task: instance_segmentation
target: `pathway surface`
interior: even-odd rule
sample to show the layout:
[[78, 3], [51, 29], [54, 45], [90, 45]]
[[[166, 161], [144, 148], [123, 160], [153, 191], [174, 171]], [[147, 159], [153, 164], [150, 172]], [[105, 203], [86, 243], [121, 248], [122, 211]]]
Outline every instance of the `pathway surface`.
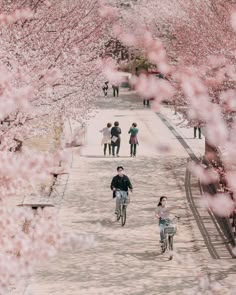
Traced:
[[[25, 294], [45, 295], [49, 294], [78, 295], [102, 294], [107, 295], [113, 294], [126, 295], [193, 294], [236, 294], [235, 285], [235, 260], [229, 259], [213, 260], [206, 247], [200, 232], [192, 215], [186, 196], [184, 184], [186, 167], [188, 155], [183, 147], [159, 117], [149, 109], [144, 109], [140, 101], [133, 95], [124, 95], [120, 98], [99, 98], [95, 115], [90, 121], [87, 134], [86, 144], [80, 154], [77, 149], [73, 149], [73, 159], [70, 174], [59, 179], [58, 188], [62, 195], [55, 196], [55, 204], [59, 210], [64, 230], [75, 235], [80, 235], [82, 242], [75, 245], [73, 249], [65, 248], [57, 257], [53, 258], [39, 268], [26, 290]], [[161, 195], [166, 195], [170, 205], [178, 204], [182, 207], [175, 211], [181, 218], [175, 238], [176, 255], [172, 261], [168, 261], [167, 255], [161, 255], [159, 247], [159, 236], [157, 223], [154, 217], [155, 208]], [[115, 221], [114, 214], [114, 203], [109, 187], [111, 179], [116, 173], [117, 165], [123, 165], [133, 184], [134, 189], [128, 209], [127, 225], [123, 228]], [[106, 157], [102, 156], [101, 135], [98, 131], [104, 127], [107, 122], [119, 120], [122, 131], [122, 142], [120, 154], [120, 158]], [[140, 131], [138, 153], [136, 158], [129, 158], [128, 129], [133, 122], [137, 122]], [[193, 149], [197, 147], [199, 154], [204, 146], [204, 142], [191, 145]], [[165, 150], [166, 146], [170, 147], [169, 153]], [[211, 293], [214, 287], [218, 293]]]

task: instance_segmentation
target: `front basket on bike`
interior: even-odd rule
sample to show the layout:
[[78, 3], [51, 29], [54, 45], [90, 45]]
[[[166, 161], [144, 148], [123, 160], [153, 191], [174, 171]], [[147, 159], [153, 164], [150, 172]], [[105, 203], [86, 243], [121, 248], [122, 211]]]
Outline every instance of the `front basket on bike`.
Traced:
[[165, 233], [169, 234], [170, 235], [174, 235], [176, 233], [177, 229], [178, 228], [174, 225], [170, 225], [165, 228]]

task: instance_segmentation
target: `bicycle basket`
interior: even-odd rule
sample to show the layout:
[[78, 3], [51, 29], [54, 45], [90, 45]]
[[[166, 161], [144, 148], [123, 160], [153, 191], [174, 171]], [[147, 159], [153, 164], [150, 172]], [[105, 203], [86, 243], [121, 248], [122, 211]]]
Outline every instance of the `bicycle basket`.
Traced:
[[170, 235], [174, 235], [176, 233], [177, 229], [178, 228], [174, 225], [170, 225], [166, 227], [165, 228], [165, 233], [166, 233]]

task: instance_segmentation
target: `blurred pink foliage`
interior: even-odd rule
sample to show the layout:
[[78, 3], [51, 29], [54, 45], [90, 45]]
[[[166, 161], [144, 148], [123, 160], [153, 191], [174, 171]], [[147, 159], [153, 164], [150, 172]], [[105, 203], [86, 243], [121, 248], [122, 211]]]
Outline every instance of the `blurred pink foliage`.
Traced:
[[204, 201], [206, 208], [212, 211], [217, 215], [223, 217], [228, 217], [232, 214], [233, 210], [234, 212], [235, 204], [231, 197], [227, 194], [221, 193], [219, 193], [213, 196], [209, 195], [205, 195], [204, 200]]
[[27, 8], [23, 9], [19, 9], [15, 10], [12, 14], [0, 14], [0, 25], [8, 25], [12, 23], [19, 21], [17, 20], [31, 19], [33, 16], [33, 12], [30, 8]]
[[198, 178], [201, 182], [202, 183], [206, 184], [210, 183], [214, 183], [218, 181], [219, 177], [217, 172], [212, 168], [208, 169], [207, 170], [203, 168], [203, 167], [199, 165], [193, 164], [192, 167], [192, 169], [194, 173]]

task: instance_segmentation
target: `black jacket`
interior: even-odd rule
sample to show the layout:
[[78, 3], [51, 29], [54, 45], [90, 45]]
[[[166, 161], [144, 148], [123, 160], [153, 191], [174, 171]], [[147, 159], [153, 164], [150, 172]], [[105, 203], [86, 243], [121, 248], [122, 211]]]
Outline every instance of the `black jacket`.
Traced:
[[120, 127], [116, 126], [114, 126], [113, 128], [112, 126], [111, 133], [111, 139], [114, 135], [115, 137], [116, 135], [117, 139], [114, 143], [114, 141], [111, 141], [112, 146], [119, 146], [121, 141], [120, 137], [121, 131]]
[[128, 192], [128, 188], [133, 189], [132, 185], [129, 179], [126, 175], [123, 175], [123, 177], [120, 177], [119, 175], [115, 175], [117, 176], [113, 177], [111, 184], [111, 190], [113, 190], [113, 188], [119, 189], [124, 191]]
[[114, 126], [113, 128], [112, 126], [111, 132], [111, 136], [115, 136], [119, 138], [121, 133], [121, 131], [120, 127], [116, 126]]

